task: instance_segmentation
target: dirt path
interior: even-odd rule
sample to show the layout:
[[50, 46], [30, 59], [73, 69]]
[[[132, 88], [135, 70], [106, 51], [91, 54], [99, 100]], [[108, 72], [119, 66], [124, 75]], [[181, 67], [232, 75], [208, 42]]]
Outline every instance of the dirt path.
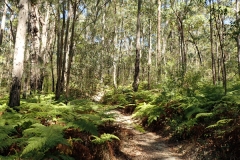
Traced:
[[154, 133], [142, 130], [139, 126], [136, 120], [131, 117], [131, 115], [125, 115], [121, 114], [121, 112], [114, 110], [108, 113], [114, 114], [116, 121], [115, 123], [123, 128], [123, 130], [121, 134], [121, 144], [119, 157], [115, 157], [119, 160], [182, 160], [179, 154], [174, 153], [175, 149], [171, 147], [166, 144], [166, 140], [160, 136]]

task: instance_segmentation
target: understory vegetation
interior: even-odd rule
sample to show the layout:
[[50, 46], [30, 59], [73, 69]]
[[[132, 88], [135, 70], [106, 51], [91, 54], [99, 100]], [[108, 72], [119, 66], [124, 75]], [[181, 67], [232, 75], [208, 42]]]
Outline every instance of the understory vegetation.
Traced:
[[105, 103], [110, 104], [117, 104], [121, 106], [123, 105], [125, 113], [133, 113], [133, 117], [140, 119], [143, 126], [147, 129], [158, 133], [169, 138], [169, 143], [182, 144], [180, 143], [193, 144], [193, 147], [184, 154], [193, 159], [236, 159], [240, 157], [239, 153], [240, 143], [239, 139], [240, 127], [240, 119], [239, 115], [240, 109], [240, 84], [236, 83], [229, 86], [228, 92], [225, 96], [222, 86], [214, 86], [209, 83], [195, 82], [197, 84], [189, 83], [183, 84], [181, 88], [175, 83], [166, 83], [162, 86], [169, 86], [167, 87], [159, 87], [159, 89], [149, 90], [144, 90], [144, 85], [142, 85], [142, 90], [138, 92], [133, 92], [127, 88], [122, 88], [117, 91], [107, 93], [105, 97]]
[[[201, 82], [181, 84], [181, 88], [177, 83], [162, 82], [162, 86], [154, 86], [155, 89], [147, 90], [147, 86], [144, 82], [139, 86], [140, 90], [137, 92], [133, 92], [130, 86], [120, 87], [116, 90], [106, 90], [101, 102], [94, 102], [89, 99], [73, 98], [67, 102], [63, 98], [55, 102], [53, 94], [31, 96], [26, 99], [21, 99], [21, 107], [11, 108], [6, 105], [8, 98], [2, 95], [0, 102], [0, 159], [33, 159], [101, 159], [114, 157], [118, 153], [121, 142], [120, 133], [120, 128], [112, 123], [114, 120], [114, 115], [105, 113], [111, 110], [116, 109], [120, 109], [126, 114], [132, 114], [133, 118], [139, 119], [144, 130], [152, 131], [168, 138], [170, 143], [175, 144], [192, 144], [194, 147], [185, 152], [185, 156], [191, 156], [192, 159], [236, 159], [240, 156], [239, 153], [240, 144], [239, 140], [240, 126], [240, 83], [229, 84], [227, 95], [224, 94], [224, 89], [220, 86]], [[184, 149], [180, 147], [179, 152]]]
[[75, 159], [103, 159], [105, 155], [111, 156], [108, 150], [112, 150], [112, 146], [119, 144], [119, 138], [104, 128], [111, 123], [113, 119], [111, 114], [104, 114], [107, 110], [112, 109], [112, 107], [100, 105], [89, 100], [72, 100], [66, 104], [59, 101], [54, 101], [54, 95], [50, 95], [32, 96], [26, 100], [22, 100], [20, 107], [13, 109], [6, 105], [7, 98], [1, 98], [0, 105], [0, 159], [34, 159], [38, 160], [43, 159], [68, 159], [66, 160]]

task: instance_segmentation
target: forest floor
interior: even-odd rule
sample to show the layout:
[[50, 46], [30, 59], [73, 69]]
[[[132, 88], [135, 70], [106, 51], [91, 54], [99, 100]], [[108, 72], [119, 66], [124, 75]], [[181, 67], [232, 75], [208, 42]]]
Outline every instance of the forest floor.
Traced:
[[168, 144], [167, 139], [168, 138], [163, 138], [163, 137], [152, 132], [146, 131], [140, 126], [138, 120], [134, 119], [133, 119], [131, 115], [127, 115], [117, 110], [113, 110], [108, 113], [109, 114], [114, 114], [116, 119], [115, 124], [122, 128], [122, 130], [120, 134], [121, 143], [119, 154], [114, 156], [118, 160], [182, 160], [181, 156], [183, 156], [181, 154], [176, 152], [179, 150], [179, 146], [175, 144]]

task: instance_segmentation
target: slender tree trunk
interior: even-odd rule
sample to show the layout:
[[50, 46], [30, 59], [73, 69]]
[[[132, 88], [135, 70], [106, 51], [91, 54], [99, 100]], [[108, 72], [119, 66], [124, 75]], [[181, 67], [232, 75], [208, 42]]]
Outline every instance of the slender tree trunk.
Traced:
[[[240, 79], [240, 33], [238, 33], [237, 38], [237, 50], [238, 64], [238, 73]], [[236, 0], [236, 22], [239, 22], [237, 23], [238, 27], [240, 24], [239, 19], [240, 21], [239, 14], [239, 0]]]
[[152, 58], [151, 60], [152, 54], [152, 40], [151, 36], [152, 38], [151, 33], [152, 35], [151, 31], [152, 33], [152, 28], [151, 19], [149, 19], [149, 44], [148, 59], [148, 69], [147, 73], [148, 81], [148, 88], [150, 91], [151, 85], [151, 72]]
[[181, 72], [181, 76], [184, 77], [186, 72], [187, 66], [187, 62], [186, 51], [185, 44], [184, 29], [183, 22], [180, 16], [178, 15], [177, 14], [178, 23], [178, 27], [180, 34], [180, 45], [181, 61], [181, 66], [182, 64]]
[[54, 22], [49, 24], [50, 32], [48, 32], [52, 34], [49, 34], [49, 38], [48, 49], [47, 48], [50, 63], [51, 77], [52, 82], [51, 83], [51, 90], [54, 94], [55, 90], [55, 80], [54, 71], [53, 56], [55, 52], [55, 47], [57, 39], [57, 32], [58, 34], [56, 22], [55, 20]]
[[8, 105], [11, 107], [19, 106], [20, 105], [20, 101], [21, 81], [23, 72], [24, 60], [24, 56], [26, 37], [27, 30], [28, 10], [28, 0], [20, 0], [19, 5], [24, 6], [21, 8], [20, 9], [18, 17], [18, 25], [17, 29], [16, 42], [14, 52], [13, 66], [12, 75], [12, 82], [11, 86], [9, 102]]
[[161, 51], [161, 0], [158, 0], [158, 14], [157, 18], [158, 16], [157, 25], [157, 49], [156, 60], [157, 76], [157, 81], [158, 83], [161, 79], [162, 65], [161, 66], [162, 61], [161, 63], [162, 58]]
[[[118, 44], [118, 37], [117, 28], [117, 24], [115, 24], [114, 28], [114, 32], [113, 43], [114, 41], [113, 52], [114, 52], [113, 55], [113, 76], [112, 74], [113, 78], [113, 83], [114, 89], [117, 89], [118, 85], [117, 80], [117, 64], [116, 51], [117, 53], [116, 48]], [[116, 16], [117, 13], [117, 5], [116, 0], [114, 0], [115, 7], [114, 10]]]
[[3, 38], [5, 26], [6, 18], [7, 7], [6, 3], [7, 5], [7, 0], [5, 0], [6, 5], [5, 3], [4, 5], [4, 8], [2, 18], [1, 24], [0, 35], [0, 45], [2, 45]]
[[67, 55], [69, 43], [68, 38], [69, 40], [69, 31], [70, 21], [72, 14], [72, 8], [69, 1], [67, 1], [68, 9], [68, 13], [66, 26], [65, 37], [64, 44], [63, 53], [64, 51], [63, 56], [63, 62], [62, 67], [61, 80], [62, 88], [66, 89], [66, 87], [64, 86], [66, 86], [65, 82], [67, 74], [66, 73], [67, 66], [66, 65], [68, 59], [68, 55]]
[[71, 36], [69, 50], [69, 58], [67, 74], [66, 85], [66, 98], [70, 97], [69, 96], [69, 87], [70, 79], [71, 67], [74, 54], [74, 42], [75, 26], [76, 17], [77, 7], [77, 2], [76, 0], [72, 3], [74, 3], [73, 6], [73, 20], [71, 28]]
[[117, 89], [117, 58], [115, 52], [118, 52], [116, 51], [115, 50], [115, 46], [119, 45], [116, 43], [118, 43], [117, 28], [115, 25], [115, 29], [114, 44], [114, 49], [113, 53], [114, 51], [113, 58], [113, 84], [115, 89]]
[[195, 47], [197, 52], [200, 64], [201, 66], [202, 64], [202, 58], [201, 53], [198, 46], [196, 41], [193, 35], [189, 30], [188, 32], [192, 39], [192, 43]]
[[136, 42], [136, 53], [135, 64], [134, 81], [132, 85], [133, 89], [133, 91], [137, 92], [138, 91], [139, 79], [140, 63], [140, 53], [141, 49], [140, 38], [141, 34], [140, 36], [140, 32], [141, 26], [140, 28], [141, 22], [140, 18], [141, 12], [141, 6], [142, 0], [138, 0], [137, 22], [137, 27]]
[[[64, 65], [63, 62], [63, 42], [64, 38], [65, 24], [66, 15], [65, 12], [65, 1], [62, 5], [62, 18], [60, 16], [60, 11], [58, 14], [58, 24], [60, 24], [61, 18], [62, 20], [62, 26], [61, 31], [58, 27], [58, 43], [57, 47], [58, 45], [57, 58], [57, 80], [56, 87], [55, 100], [57, 100], [59, 99], [61, 94], [63, 90], [63, 87], [61, 82], [63, 81], [61, 81], [62, 75], [62, 66]], [[58, 10], [60, 10], [60, 5], [59, 8]]]
[[11, 13], [10, 22], [10, 27], [12, 38], [13, 43], [15, 46], [16, 42], [15, 44], [16, 39], [16, 35], [13, 29], [13, 23], [12, 25], [14, 18], [14, 13]]
[[[218, 15], [218, 19], [216, 14], [215, 13], [214, 16], [215, 22], [217, 34], [219, 40], [221, 55], [221, 63], [220, 61], [221, 65], [222, 77], [223, 87], [226, 95], [227, 91], [227, 81], [226, 66], [225, 64], [226, 60], [226, 56], [224, 52], [224, 46], [223, 42], [224, 44], [223, 39], [224, 41], [223, 34], [223, 29], [221, 29], [221, 26], [223, 26], [223, 24], [220, 26], [218, 26], [222, 23], [223, 23], [220, 19], [219, 16], [221, 15]], [[213, 8], [214, 10], [214, 6], [213, 4]]]
[[211, 48], [211, 52], [212, 68], [212, 80], [214, 85], [216, 85], [216, 66], [214, 54], [214, 50], [213, 45], [214, 47], [213, 38], [213, 24], [211, 23], [213, 23], [212, 19], [213, 21], [212, 11], [213, 13], [212, 8], [211, 4], [212, 6], [212, 2], [213, 1], [209, 0], [210, 6], [210, 38]]

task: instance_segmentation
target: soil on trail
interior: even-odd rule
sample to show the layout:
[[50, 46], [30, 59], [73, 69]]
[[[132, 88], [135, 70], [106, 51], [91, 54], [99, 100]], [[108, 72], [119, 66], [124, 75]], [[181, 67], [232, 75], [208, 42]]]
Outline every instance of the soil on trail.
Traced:
[[171, 146], [167, 144], [167, 140], [162, 137], [161, 136], [151, 132], [145, 131], [138, 125], [138, 121], [134, 119], [133, 119], [131, 115], [125, 115], [120, 112], [121, 111], [114, 110], [108, 113], [110, 114], [114, 114], [114, 115], [116, 119], [115, 124], [121, 126], [122, 130], [120, 134], [121, 144], [119, 153], [115, 156], [117, 160], [182, 160], [181, 155], [175, 152], [177, 151], [177, 146]]

